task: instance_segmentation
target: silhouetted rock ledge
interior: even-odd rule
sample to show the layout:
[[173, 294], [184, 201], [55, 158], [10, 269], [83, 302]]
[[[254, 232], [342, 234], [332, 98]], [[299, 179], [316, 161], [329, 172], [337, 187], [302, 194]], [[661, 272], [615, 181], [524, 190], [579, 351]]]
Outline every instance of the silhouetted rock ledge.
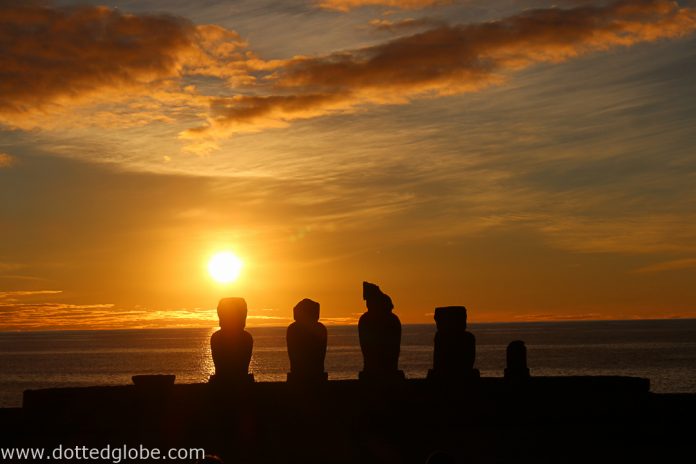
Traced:
[[409, 379], [397, 384], [376, 385], [355, 380], [329, 381], [305, 390], [284, 382], [255, 382], [243, 388], [226, 389], [214, 384], [168, 384], [164, 381], [137, 385], [25, 390], [22, 408], [0, 410], [4, 446], [97, 446], [129, 444], [164, 447], [203, 447], [232, 463], [423, 463], [438, 450], [463, 463], [516, 462], [676, 462], [676, 456], [689, 450], [696, 395], [660, 395], [650, 393], [648, 379], [609, 376], [605, 377], [531, 377], [525, 383], [484, 377], [472, 382], [447, 384], [420, 379]]

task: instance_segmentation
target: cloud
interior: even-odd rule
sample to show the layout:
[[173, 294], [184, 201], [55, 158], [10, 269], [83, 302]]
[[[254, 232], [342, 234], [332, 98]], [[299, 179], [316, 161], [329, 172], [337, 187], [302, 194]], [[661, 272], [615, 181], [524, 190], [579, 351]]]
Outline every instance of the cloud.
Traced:
[[380, 6], [405, 9], [420, 9], [433, 6], [452, 3], [452, 0], [321, 0], [319, 6], [326, 9], [336, 10], [343, 12], [347, 12], [353, 9], [368, 6]]
[[15, 162], [15, 158], [10, 155], [6, 153], [0, 152], [0, 169], [2, 168], [6, 168], [12, 166]]
[[[64, 8], [0, 1], [0, 54], [3, 58], [0, 85], [0, 124], [26, 129], [44, 126], [49, 123], [52, 115], [83, 105], [91, 107], [101, 104], [117, 103], [126, 105], [125, 118], [150, 120], [167, 119], [162, 114], [164, 105], [180, 108], [190, 105], [196, 107], [203, 104], [191, 87], [182, 87], [180, 80], [185, 75], [215, 76], [232, 82], [245, 81], [249, 78], [244, 68], [234, 65], [245, 57], [239, 51], [246, 45], [236, 33], [214, 25], [196, 25], [182, 18], [166, 15], [136, 15], [105, 7], [84, 6]], [[104, 122], [111, 124], [118, 113], [106, 108], [104, 114], [113, 118]], [[94, 112], [76, 123], [88, 126], [94, 116]], [[135, 97], [143, 100], [134, 104]]]
[[635, 270], [636, 273], [651, 273], [685, 269], [694, 268], [696, 267], [696, 258], [687, 258], [685, 259], [674, 260], [663, 262], [657, 263], [646, 266], [640, 268]]
[[25, 330], [52, 330], [125, 328], [206, 326], [215, 319], [215, 310], [183, 309], [176, 309], [168, 311], [151, 310], [138, 307], [130, 309], [120, 308], [110, 303], [78, 304], [62, 302], [42, 301], [43, 297], [61, 294], [61, 290], [18, 290], [0, 292], [0, 330], [6, 331]]
[[[15, 263], [5, 262], [0, 262], [0, 272], [8, 271], [10, 270], [14, 270], [20, 267], [19, 265]], [[3, 293], [0, 293], [0, 298], [2, 294]]]
[[38, 330], [54, 330], [91, 329], [97, 327], [101, 329], [122, 328], [130, 324], [137, 325], [137, 320], [129, 320], [127, 316], [134, 316], [139, 312], [114, 310], [114, 305], [108, 304], [88, 304], [84, 305], [46, 302], [42, 303], [12, 303], [0, 302], [0, 330], [7, 331]]
[[[111, 303], [78, 304], [65, 302], [46, 301], [45, 297], [55, 296], [64, 292], [60, 290], [17, 290], [0, 292], [0, 331], [31, 330], [62, 330], [85, 329], [185, 327], [204, 327], [217, 325], [217, 309], [191, 308], [155, 309], [137, 306], [132, 308], [123, 308]], [[258, 310], [251, 309], [248, 318], [250, 326], [269, 326], [285, 325], [292, 321], [292, 317], [257, 314]]]
[[[327, 93], [288, 95], [250, 96], [243, 95], [227, 98], [216, 98], [211, 100], [210, 107], [211, 113], [226, 124], [234, 124], [239, 132], [259, 130], [259, 126], [264, 128], [271, 127], [281, 127], [285, 125], [289, 115], [292, 115], [291, 119], [302, 119], [311, 118], [345, 110], [350, 109], [352, 105], [348, 94], [338, 93]], [[199, 132], [205, 133], [209, 129], [205, 127], [190, 129], [181, 136], [185, 139], [192, 138]]]
[[359, 318], [361, 314], [357, 314], [359, 315], [354, 315], [346, 317], [322, 317], [321, 322], [326, 325], [332, 326], [337, 325], [357, 325]]
[[187, 139], [223, 137], [235, 133], [285, 125], [294, 120], [312, 118], [333, 113], [355, 111], [367, 105], [404, 104], [418, 98], [436, 97], [477, 91], [505, 81], [510, 74], [538, 63], [559, 63], [594, 52], [663, 39], [680, 37], [696, 30], [696, 12], [668, 0], [647, 0], [643, 1], [619, 1], [606, 6], [580, 6], [568, 9], [552, 8], [526, 11], [518, 15], [492, 22], [437, 27], [418, 34], [398, 38], [375, 46], [316, 57], [298, 57], [282, 62], [275, 62], [263, 80], [272, 94], [246, 95], [211, 99], [208, 125], [183, 132], [182, 138]]
[[[112, 304], [77, 304], [50, 302], [22, 303], [0, 300], [0, 330], [7, 331], [48, 330], [132, 329], [140, 328], [215, 327], [218, 322], [216, 309], [192, 308], [154, 309], [141, 307], [129, 308], [122, 308]], [[248, 317], [249, 325], [254, 327], [286, 325], [292, 321], [291, 317], [256, 315], [252, 313]]]
[[[617, 212], [613, 218], [597, 218], [579, 217], [561, 212], [553, 216], [539, 217], [533, 224], [555, 244], [565, 249], [581, 252], [621, 253], [632, 254], [691, 252], [696, 251], [693, 239], [696, 235], [696, 226], [694, 226], [693, 215], [687, 214], [622, 214]], [[651, 266], [647, 272], [666, 269], [667, 263], [663, 263], [662, 268], [657, 264], [658, 270]]]
[[[596, 51], [684, 35], [696, 29], [695, 11], [667, 0], [621, 1], [605, 6], [582, 6], [531, 10], [501, 20], [475, 24], [445, 25], [369, 47], [318, 56], [299, 56], [285, 60], [264, 61], [253, 54], [237, 33], [217, 25], [196, 25], [185, 19], [169, 15], [131, 14], [105, 7], [86, 6], [63, 8], [0, 0], [0, 53], [3, 57], [3, 78], [0, 82], [0, 125], [22, 129], [102, 126], [112, 128], [136, 127], [156, 123], [196, 126], [179, 134], [191, 152], [204, 154], [218, 149], [217, 139], [240, 133], [285, 126], [293, 121], [356, 111], [372, 105], [405, 104], [413, 100], [477, 91], [505, 81], [510, 74], [538, 63], [558, 63]], [[367, 4], [412, 7], [441, 3], [432, 1], [390, 2], [329, 0], [322, 4], [346, 9]], [[427, 19], [376, 22], [373, 26], [394, 31], [427, 26]], [[230, 87], [237, 89], [238, 95], [228, 96]], [[8, 163], [0, 156], [0, 168]], [[202, 116], [206, 124], [195, 124]]]
[[374, 19], [369, 22], [369, 25], [376, 30], [394, 33], [415, 29], [420, 29], [428, 27], [441, 26], [445, 25], [444, 21], [425, 17], [423, 18], [408, 18], [394, 21], [382, 18]]
[[290, 317], [273, 316], [259, 315], [248, 315], [247, 319], [258, 325], [258, 323], [279, 323], [288, 324], [294, 320]]
[[561, 314], [551, 313], [516, 315], [509, 317], [510, 320], [516, 322], [564, 322], [569, 321], [608, 321], [631, 320], [663, 320], [693, 318], [695, 313], [691, 312], [676, 313], [663, 311], [652, 313], [647, 316], [643, 314], [609, 313], [593, 313]]
[[50, 295], [59, 294], [63, 292], [60, 290], [30, 290], [28, 291], [18, 290], [16, 291], [4, 291], [0, 292], [0, 300], [14, 300], [19, 297], [28, 297]]
[[615, 316], [607, 314], [597, 313], [558, 314], [548, 313], [543, 313], [541, 314], [526, 314], [513, 316], [512, 319], [517, 322], [521, 321], [524, 322], [547, 321], [575, 321], [602, 320], [623, 319], [627, 316]]

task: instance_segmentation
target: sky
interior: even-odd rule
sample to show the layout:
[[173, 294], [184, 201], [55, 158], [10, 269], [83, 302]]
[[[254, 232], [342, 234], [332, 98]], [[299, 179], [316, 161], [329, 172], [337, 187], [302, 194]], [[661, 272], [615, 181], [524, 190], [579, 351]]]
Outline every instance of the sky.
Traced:
[[[402, 323], [431, 323], [435, 306], [466, 305], [472, 322], [696, 317], [696, 1], [489, 0], [306, 0], [45, 2], [0, 0], [0, 330], [104, 329], [150, 327], [215, 327], [215, 306], [221, 297], [242, 296], [249, 305], [248, 326], [289, 324], [294, 304], [307, 297], [320, 302], [323, 323], [353, 324], [364, 310], [362, 280], [376, 283], [391, 296]], [[211, 256], [226, 249], [235, 253], [245, 262], [238, 281], [217, 284], [205, 269]]]

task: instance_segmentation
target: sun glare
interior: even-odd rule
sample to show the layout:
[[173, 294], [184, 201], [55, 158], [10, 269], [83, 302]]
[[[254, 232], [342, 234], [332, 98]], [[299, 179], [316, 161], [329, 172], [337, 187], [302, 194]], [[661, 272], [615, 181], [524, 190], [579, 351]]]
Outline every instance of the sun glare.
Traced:
[[208, 264], [208, 269], [209, 273], [214, 280], [220, 283], [229, 283], [234, 281], [239, 277], [243, 264], [242, 260], [237, 256], [230, 252], [221, 252], [214, 255], [210, 260]]

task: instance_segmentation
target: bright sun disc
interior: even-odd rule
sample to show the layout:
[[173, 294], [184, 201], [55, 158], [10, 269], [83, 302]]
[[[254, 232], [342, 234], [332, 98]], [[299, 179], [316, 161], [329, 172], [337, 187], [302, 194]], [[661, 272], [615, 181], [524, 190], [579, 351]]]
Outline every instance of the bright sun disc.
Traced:
[[235, 281], [239, 277], [243, 264], [240, 258], [229, 252], [222, 252], [214, 255], [208, 263], [208, 269], [211, 276], [214, 280], [220, 283], [227, 283]]

